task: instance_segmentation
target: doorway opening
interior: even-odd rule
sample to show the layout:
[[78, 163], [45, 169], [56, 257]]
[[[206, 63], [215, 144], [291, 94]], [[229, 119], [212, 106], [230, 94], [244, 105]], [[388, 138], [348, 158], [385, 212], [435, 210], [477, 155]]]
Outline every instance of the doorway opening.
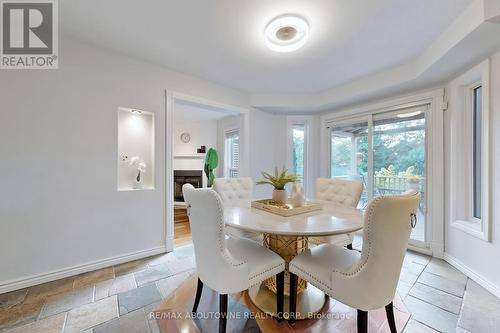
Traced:
[[247, 166], [248, 162], [246, 144], [248, 117], [247, 111], [238, 107], [218, 103], [190, 96], [167, 92], [166, 97], [166, 144], [166, 189], [167, 250], [171, 251], [173, 247], [191, 243], [191, 235], [186, 205], [182, 193], [182, 186], [187, 183], [191, 184], [196, 188], [206, 188], [211, 186], [205, 167], [207, 154], [216, 155], [217, 165], [213, 171], [214, 177], [234, 177], [247, 174], [248, 170]]

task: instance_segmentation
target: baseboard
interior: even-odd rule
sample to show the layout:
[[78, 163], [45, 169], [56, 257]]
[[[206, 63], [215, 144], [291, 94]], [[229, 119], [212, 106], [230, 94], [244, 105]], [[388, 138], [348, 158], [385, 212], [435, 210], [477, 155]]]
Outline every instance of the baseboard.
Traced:
[[166, 245], [166, 251], [169, 252], [173, 251], [173, 250], [175, 246], [175, 240], [173, 235], [171, 236], [167, 236]]
[[158, 247], [109, 258], [95, 261], [84, 264], [40, 274], [0, 283], [0, 294], [28, 287], [35, 285], [52, 281], [104, 268], [139, 259], [167, 252], [166, 245]]
[[468, 277], [473, 280], [484, 288], [491, 293], [500, 299], [500, 288], [481, 275], [475, 272], [461, 261], [458, 259], [444, 252], [444, 260], [454, 267], [456, 268]]
[[424, 248], [416, 246], [409, 244], [408, 243], [407, 249], [415, 252], [430, 256], [433, 256], [433, 252], [429, 249]]

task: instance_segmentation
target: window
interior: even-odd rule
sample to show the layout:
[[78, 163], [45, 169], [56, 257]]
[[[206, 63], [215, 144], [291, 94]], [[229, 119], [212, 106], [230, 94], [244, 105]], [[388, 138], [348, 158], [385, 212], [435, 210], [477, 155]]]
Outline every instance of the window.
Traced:
[[482, 203], [481, 168], [482, 163], [481, 162], [482, 156], [481, 152], [482, 142], [481, 135], [482, 137], [482, 86], [478, 86], [472, 90], [472, 111], [473, 115], [472, 126], [472, 143], [473, 147], [472, 160], [472, 197], [473, 217], [480, 220], [482, 216]]
[[224, 159], [225, 163], [225, 178], [235, 178], [239, 176], [239, 160], [240, 156], [239, 135], [239, 130], [233, 130], [226, 132], [225, 137], [225, 155]]
[[490, 120], [489, 100], [490, 92], [490, 60], [486, 60], [450, 82], [447, 96], [450, 103], [449, 124], [450, 128], [449, 161], [448, 165], [450, 220], [452, 226], [464, 232], [488, 242], [491, 241], [491, 232], [492, 222], [490, 216], [491, 171], [490, 160]]
[[299, 180], [304, 184], [304, 172], [305, 160], [304, 156], [305, 150], [305, 124], [294, 124], [292, 127], [292, 173], [298, 176]]

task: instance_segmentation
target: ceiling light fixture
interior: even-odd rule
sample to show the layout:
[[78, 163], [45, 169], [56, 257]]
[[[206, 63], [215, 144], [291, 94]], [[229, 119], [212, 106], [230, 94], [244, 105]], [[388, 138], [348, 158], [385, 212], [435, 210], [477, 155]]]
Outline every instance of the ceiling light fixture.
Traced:
[[397, 115], [398, 118], [408, 118], [416, 116], [422, 113], [422, 111], [414, 111], [414, 112], [398, 114]]
[[272, 50], [278, 52], [292, 52], [302, 47], [307, 42], [309, 34], [309, 26], [306, 20], [296, 15], [286, 14], [275, 18], [265, 27], [265, 41], [267, 46]]
[[142, 113], [142, 111], [140, 110], [132, 109], [131, 112], [132, 114], [141, 115]]

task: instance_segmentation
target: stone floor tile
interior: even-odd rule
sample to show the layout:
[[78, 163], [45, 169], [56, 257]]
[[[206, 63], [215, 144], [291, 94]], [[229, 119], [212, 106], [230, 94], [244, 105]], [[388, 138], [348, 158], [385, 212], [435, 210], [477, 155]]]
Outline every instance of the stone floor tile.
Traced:
[[71, 291], [73, 288], [74, 277], [68, 277], [70, 278], [65, 278], [30, 287], [26, 298], [36, 297], [37, 298], [43, 298], [57, 294]]
[[161, 295], [158, 290], [155, 283], [150, 283], [143, 286], [118, 295], [119, 312], [121, 316], [122, 315], [146, 306], [153, 303], [160, 301], [162, 299]]
[[179, 259], [181, 259], [187, 257], [193, 257], [194, 255], [194, 249], [193, 244], [189, 244], [183, 246], [175, 247], [173, 252], [175, 256]]
[[455, 332], [458, 320], [458, 315], [449, 312], [411, 296], [407, 296], [404, 302], [412, 315], [412, 318], [438, 331], [445, 333], [450, 333]]
[[426, 255], [416, 252], [408, 250], [405, 256], [405, 261], [410, 261], [415, 263], [420, 264], [425, 266], [426, 265], [430, 262], [431, 258], [430, 256]]
[[28, 288], [18, 290], [2, 294], [0, 294], [0, 310], [5, 309], [18, 304], [24, 301], [26, 297], [28, 290]]
[[466, 330], [479, 333], [484, 332], [498, 332], [500, 329], [500, 300], [486, 290], [475, 282], [470, 279], [467, 284], [467, 289], [465, 293], [463, 306], [458, 325]]
[[169, 262], [173, 260], [177, 259], [173, 253], [174, 252], [171, 252], [167, 253], [161, 254], [148, 258], [147, 262], [150, 267]]
[[145, 314], [144, 309], [140, 309], [124, 315], [112, 320], [98, 326], [94, 327], [94, 333], [124, 333], [122, 332], [131, 333], [149, 333], [150, 331], [148, 321]]
[[457, 333], [472, 333], [472, 332], [465, 329], [461, 327], [457, 327], [456, 332]]
[[448, 293], [459, 297], [463, 297], [464, 292], [466, 283], [461, 281], [457, 281], [448, 279], [439, 275], [436, 275], [425, 271], [419, 276], [418, 282], [422, 283], [437, 289], [444, 291]]
[[65, 327], [64, 333], [74, 333], [83, 331], [118, 317], [118, 313], [117, 296], [112, 296], [105, 299], [76, 308], [69, 311]]
[[403, 333], [437, 333], [439, 332], [415, 320], [411, 319], [407, 324], [403, 331]]
[[114, 267], [115, 276], [117, 277], [120, 276], [125, 275], [143, 270], [147, 268], [148, 266], [148, 259], [139, 259], [141, 260], [137, 260], [125, 263], [115, 266]]
[[22, 325], [35, 321], [39, 314], [43, 306], [45, 299], [40, 297], [27, 297], [24, 301], [18, 304], [12, 306], [8, 308], [0, 310], [0, 330], [4, 328]]
[[113, 267], [109, 267], [104, 269], [103, 269], [82, 274], [76, 277], [75, 278], [73, 288], [79, 288], [97, 283], [106, 280], [113, 279], [115, 276]]
[[452, 313], [459, 314], [461, 309], [462, 299], [458, 297], [447, 293], [420, 283], [416, 283], [410, 291], [409, 295], [419, 299], [443, 309]]
[[39, 316], [40, 319], [71, 310], [85, 304], [91, 303], [93, 300], [93, 296], [94, 290], [93, 285], [89, 287], [75, 289], [71, 291], [66, 293], [62, 293], [51, 296], [47, 298], [42, 310]]
[[420, 274], [419, 272], [417, 275], [417, 273], [410, 271], [410, 270], [403, 267], [400, 273], [400, 275], [399, 280], [411, 285], [415, 284]]
[[167, 266], [173, 275], [190, 270], [194, 270], [196, 267], [196, 265], [194, 257], [184, 257], [186, 258], [172, 260], [166, 263]]
[[179, 287], [189, 278], [191, 274], [188, 272], [184, 272], [179, 274], [171, 276], [156, 282], [158, 289], [162, 295], [162, 297], [166, 299], [167, 298]]
[[66, 313], [62, 313], [57, 315], [40, 320], [29, 324], [4, 331], [4, 333], [61, 333], [65, 322], [66, 317]]
[[397, 291], [399, 295], [402, 299], [406, 298], [410, 291], [412, 287], [412, 285], [403, 281], [400, 280], [398, 283], [397, 287]]
[[137, 287], [134, 275], [129, 273], [128, 275], [118, 276], [114, 279], [104, 281], [100, 282], [95, 285], [95, 300], [99, 300], [110, 296], [125, 292], [133, 289]]
[[426, 272], [441, 276], [448, 279], [455, 281], [460, 282], [465, 284], [467, 281], [467, 277], [462, 273], [452, 266], [443, 260], [435, 258], [433, 258], [426, 267], [425, 270]]
[[134, 274], [138, 287], [167, 277], [173, 275], [169, 268], [167, 264], [160, 264], [139, 272], [135, 273]]

